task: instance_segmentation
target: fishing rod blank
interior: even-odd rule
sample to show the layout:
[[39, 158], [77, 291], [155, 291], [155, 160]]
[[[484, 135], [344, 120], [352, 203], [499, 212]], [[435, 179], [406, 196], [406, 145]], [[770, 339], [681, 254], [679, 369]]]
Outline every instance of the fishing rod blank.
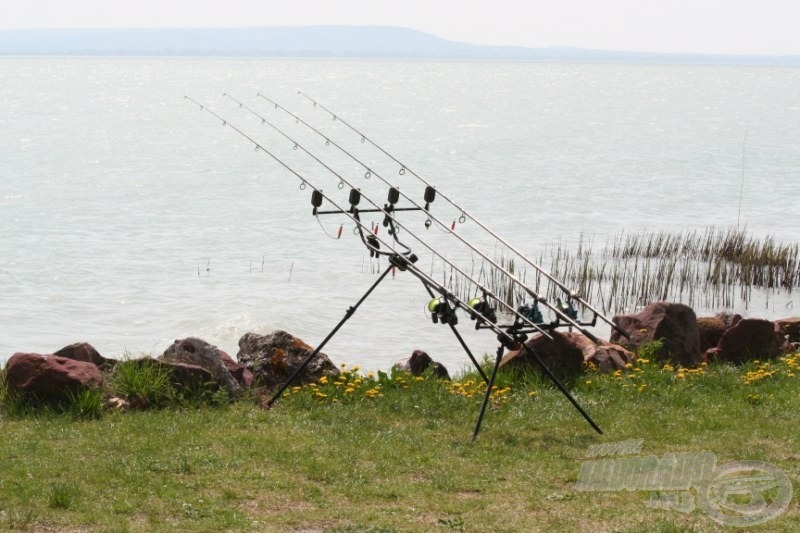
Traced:
[[[493, 374], [496, 374], [502, 348], [522, 346], [534, 359], [545, 373], [586, 420], [600, 434], [602, 431], [559, 380], [554, 376], [535, 351], [517, 337], [492, 323], [489, 317], [485, 316], [478, 310], [474, 309], [447, 289], [444, 285], [438, 283], [415, 265], [417, 258], [408, 252], [401, 254], [396, 252], [389, 256], [391, 264], [402, 271], [409, 271], [427, 287], [438, 292], [446, 300], [468, 313], [487, 323], [487, 327], [497, 333], [501, 346], [498, 350], [498, 355]], [[346, 211], [286, 163], [264, 147], [250, 136], [204, 105], [189, 97], [183, 97], [220, 120], [223, 126], [228, 126], [243, 137], [254, 144], [257, 150], [261, 150], [314, 191], [314, 203], [316, 209], [319, 198], [323, 198], [354, 222], [362, 233], [367, 228], [357, 215], [354, 204], [351, 211]], [[491, 389], [488, 385], [480, 415], [473, 434], [473, 439], [477, 436]], [[394, 251], [393, 247], [375, 235], [375, 240]], [[344, 320], [352, 316], [349, 309]], [[371, 287], [359, 303], [372, 291]], [[329, 335], [326, 341], [333, 335]]]
[[[574, 300], [593, 313], [595, 317], [598, 317], [627, 338], [630, 338], [628, 333], [603, 314], [577, 293], [568, 288], [565, 284], [553, 276], [546, 270], [535, 263], [516, 248], [460, 206], [453, 200], [438, 190], [439, 195], [477, 225], [532, 267], [543, 275], [566, 293], [569, 299]], [[400, 166], [399, 174], [409, 173], [427, 186], [433, 187], [433, 185], [379, 145], [358, 129], [310, 96], [299, 90], [298, 94], [310, 101], [314, 107], [319, 107], [336, 120], [361, 137], [362, 142], [367, 142]]]
[[[325, 139], [327, 145], [331, 144], [360, 165], [367, 171], [367, 176], [374, 176], [388, 186], [398, 191], [399, 195], [406, 199], [416, 207], [426, 212], [430, 220], [434, 221], [446, 231], [453, 235], [474, 252], [478, 254], [532, 297], [536, 302], [540, 302], [556, 314], [557, 318], [564, 321], [568, 325], [577, 329], [597, 344], [599, 340], [595, 336], [556, 305], [551, 304], [547, 299], [542, 297], [504, 267], [492, 259], [485, 253], [458, 234], [449, 226], [412, 199], [390, 183], [380, 174], [309, 123], [276, 102], [259, 93], [258, 95], [274, 105], [275, 109], [280, 109], [291, 116], [317, 134]], [[262, 116], [245, 106], [249, 110], [264, 121]], [[232, 98], [241, 108], [244, 104]], [[432, 185], [426, 183], [428, 188], [432, 190]], [[462, 217], [467, 215], [462, 213]]]
[[[497, 302], [524, 323], [541, 333], [551, 340], [551, 336], [535, 323], [509, 305], [449, 260], [394, 218], [391, 213], [363, 193], [359, 193], [361, 196], [387, 217], [393, 220], [396, 225], [401, 228], [432, 253], [481, 290], [484, 294], [489, 295]], [[269, 126], [310, 157], [348, 186], [353, 191], [357, 190], [355, 186], [297, 141], [271, 122], [250, 108], [229, 95], [224, 94], [230, 99], [260, 119], [261, 123]], [[412, 203], [431, 217], [427, 209], [424, 209], [415, 202], [403, 194]], [[585, 334], [594, 341], [599, 342], [588, 330]], [[481, 252], [462, 239], [464, 243], [476, 252], [482, 254]], [[504, 270], [502, 271], [519, 283], [511, 274]], [[573, 326], [581, 328], [578, 324], [572, 322]], [[491, 261], [487, 256], [482, 255], [486, 260]], [[387, 181], [381, 180], [386, 184], [392, 186]], [[391, 190], [398, 191], [393, 186]], [[445, 224], [438, 222], [446, 228]], [[570, 318], [564, 317], [571, 322]], [[499, 268], [497, 264], [493, 263]]]

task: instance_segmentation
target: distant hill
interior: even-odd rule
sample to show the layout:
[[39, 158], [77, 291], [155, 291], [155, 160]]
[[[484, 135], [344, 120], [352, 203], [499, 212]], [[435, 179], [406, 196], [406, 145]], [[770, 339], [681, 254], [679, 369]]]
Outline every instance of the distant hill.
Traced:
[[73, 29], [0, 30], [0, 55], [114, 55], [137, 56], [224, 56], [394, 58], [547, 61], [749, 64], [800, 65], [800, 56], [738, 56], [683, 54], [665, 54], [604, 51], [565, 47], [535, 48], [478, 45], [452, 41], [407, 28], [379, 26], [309, 26], [305, 27], [278, 27], [175, 29]]

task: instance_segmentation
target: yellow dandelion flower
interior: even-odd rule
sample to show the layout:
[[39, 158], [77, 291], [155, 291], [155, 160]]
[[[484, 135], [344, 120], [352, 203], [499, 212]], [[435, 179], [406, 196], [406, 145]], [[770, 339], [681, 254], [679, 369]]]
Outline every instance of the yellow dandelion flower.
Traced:
[[586, 380], [585, 383], [586, 385], [590, 385], [592, 384], [592, 380]]
[[528, 396], [531, 397], [535, 397], [537, 395], [536, 391], [533, 390], [529, 392]]
[[320, 383], [323, 384], [327, 384], [328, 382], [328, 377], [326, 376], [322, 376], [319, 380]]

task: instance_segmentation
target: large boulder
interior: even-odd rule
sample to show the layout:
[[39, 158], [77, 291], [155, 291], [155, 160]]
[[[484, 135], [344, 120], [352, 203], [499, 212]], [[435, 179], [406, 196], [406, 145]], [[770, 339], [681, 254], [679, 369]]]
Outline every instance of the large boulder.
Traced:
[[70, 395], [77, 394], [87, 389], [100, 389], [103, 385], [103, 378], [97, 366], [89, 362], [78, 361], [50, 354], [22, 353], [15, 353], [7, 362], [6, 370], [9, 389], [18, 393], [30, 400], [57, 404], [68, 400]]
[[729, 327], [722, 318], [716, 317], [698, 317], [697, 323], [700, 339], [700, 348], [703, 353], [710, 349], [717, 347], [720, 339], [724, 333]]
[[430, 368], [434, 376], [441, 379], [451, 380], [449, 374], [445, 366], [440, 363], [435, 361], [425, 352], [421, 350], [415, 350], [409, 358], [400, 361], [392, 367], [397, 370], [408, 372], [415, 376], [421, 375]]
[[776, 333], [776, 325], [771, 321], [760, 319], [752, 319], [746, 318], [741, 320], [734, 326], [728, 329], [722, 336], [714, 353], [714, 357], [719, 360], [740, 363], [752, 359], [766, 359], [775, 357], [784, 352], [784, 340], [780, 334]]
[[242, 383], [236, 379], [228, 368], [232, 368], [240, 374], [242, 381], [244, 381], [244, 367], [240, 367], [225, 352], [201, 339], [193, 337], [175, 340], [158, 359], [170, 363], [177, 363], [198, 366], [208, 371], [220, 387], [228, 391], [232, 395], [238, 394], [241, 390]]
[[788, 337], [788, 341], [791, 343], [796, 343], [800, 342], [800, 317], [793, 317], [776, 320], [775, 323], [776, 330], [781, 336]]
[[84, 342], [79, 342], [64, 347], [54, 353], [55, 355], [73, 360], [92, 363], [102, 370], [110, 370], [116, 364], [116, 360], [103, 357], [95, 348], [88, 343]]
[[[261, 335], [254, 333], [246, 333], [239, 341], [240, 350], [237, 355], [238, 362], [252, 373], [256, 381], [265, 386], [272, 387], [283, 384], [314, 350], [302, 340], [284, 331], [277, 330], [267, 335]], [[314, 382], [324, 375], [333, 376], [339, 375], [339, 371], [326, 354], [319, 352], [296, 378], [296, 383]]]
[[[571, 378], [582, 372], [587, 364], [593, 364], [600, 372], [610, 372], [623, 369], [635, 359], [635, 355], [623, 347], [618, 345], [601, 342], [597, 344], [582, 334], [571, 332], [550, 331], [552, 341], [543, 335], [537, 335], [524, 343], [535, 352], [546, 366], [559, 378]], [[500, 366], [512, 368], [540, 368], [534, 356], [528, 350], [524, 349], [509, 351], [501, 361]]]
[[687, 367], [695, 366], [701, 361], [700, 338], [696, 315], [691, 308], [683, 304], [666, 302], [658, 302], [648, 305], [641, 313], [615, 316], [612, 320], [632, 337], [629, 341], [616, 331], [612, 330], [610, 341], [635, 351], [641, 346], [658, 340], [662, 342], [661, 349], [653, 355], [661, 361], [667, 361]]
[[[524, 343], [535, 352], [546, 366], [558, 377], [566, 378], [573, 377], [583, 371], [586, 365], [590, 364], [602, 372], [609, 372], [625, 369], [627, 364], [632, 362], [636, 355], [619, 345], [603, 342], [595, 343], [584, 335], [572, 332], [550, 331], [553, 341], [542, 335], [537, 335]], [[531, 368], [540, 369], [537, 361], [529, 351], [524, 349], [507, 352], [501, 361], [500, 366], [508, 366], [512, 368]]]

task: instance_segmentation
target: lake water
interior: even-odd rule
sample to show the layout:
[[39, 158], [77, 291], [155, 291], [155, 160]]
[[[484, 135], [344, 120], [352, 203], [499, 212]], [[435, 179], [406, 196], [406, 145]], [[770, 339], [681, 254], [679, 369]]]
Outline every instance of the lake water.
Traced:
[[[145, 58], [4, 58], [0, 60], [0, 362], [17, 351], [51, 352], [74, 341], [89, 341], [105, 356], [160, 354], [175, 338], [196, 335], [236, 355], [238, 339], [246, 332], [290, 331], [313, 345], [322, 340], [386, 265], [371, 260], [344, 217], [311, 217], [310, 190], [299, 191], [299, 180], [233, 131], [182, 97], [190, 95], [245, 131], [343, 205], [347, 197], [334, 177], [221, 93], [235, 95], [319, 154], [369, 197], [384, 201], [387, 187], [350, 162], [256, 96], [259, 91], [303, 116], [421, 203], [423, 186], [295, 92], [300, 88], [356, 126], [525, 253], [535, 256], [555, 241], [567, 247], [583, 234], [600, 242], [620, 232], [682, 230], [742, 225], [755, 235], [796, 243], [800, 228], [800, 69], [785, 68], [460, 62]], [[385, 281], [324, 350], [336, 361], [383, 369], [420, 347], [455, 371], [469, 363], [447, 328], [431, 324], [423, 310], [428, 296], [415, 277], [402, 273]], [[408, 213], [397, 218], [448, 256], [470, 263], [475, 258], [450, 236], [434, 227], [426, 231], [420, 214]], [[799, 314], [796, 292], [765, 307], [734, 309], [752, 316], [779, 317]], [[494, 334], [472, 331], [470, 322], [462, 318], [464, 334], [476, 353], [494, 352]], [[469, 221], [456, 231], [492, 254], [499, 249]], [[452, 221], [460, 213], [439, 199], [433, 209], [443, 220]], [[424, 247], [413, 246], [425, 268], [442, 275]], [[342, 239], [331, 238], [345, 222]]]

